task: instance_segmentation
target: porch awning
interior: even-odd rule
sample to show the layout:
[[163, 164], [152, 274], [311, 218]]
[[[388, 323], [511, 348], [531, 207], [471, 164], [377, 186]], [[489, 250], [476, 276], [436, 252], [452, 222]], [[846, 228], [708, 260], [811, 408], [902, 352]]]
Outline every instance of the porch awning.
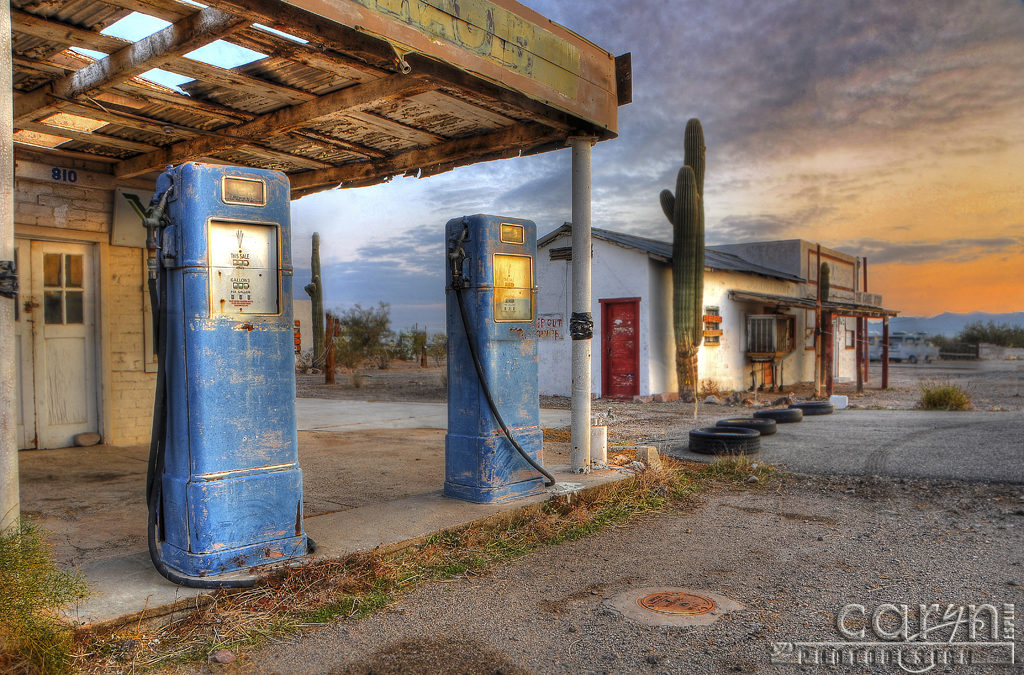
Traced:
[[[732, 299], [742, 301], [750, 301], [774, 304], [781, 308], [818, 309], [817, 302], [812, 298], [779, 295], [731, 289], [728, 296]], [[837, 301], [821, 302], [821, 308], [839, 315], [844, 316], [875, 318], [884, 318], [898, 315], [898, 310], [888, 309], [881, 307], [853, 302]]]
[[[373, 0], [204, 0], [205, 5], [189, 0], [11, 0], [15, 146], [109, 163], [111, 175], [123, 180], [160, 171], [167, 165], [193, 160], [281, 170], [289, 175], [295, 197], [334, 187], [364, 186], [404, 175], [429, 176], [467, 164], [561, 148], [572, 135], [609, 139], [617, 133], [617, 107], [631, 98], [629, 59], [619, 58], [513, 0], [466, 0], [457, 3], [417, 0], [398, 3]], [[135, 12], [166, 22], [167, 27], [133, 43], [104, 30]], [[256, 60], [231, 68], [213, 64], [195, 50], [216, 44], [244, 48]], [[144, 77], [155, 68], [187, 79], [177, 88], [158, 85]]]

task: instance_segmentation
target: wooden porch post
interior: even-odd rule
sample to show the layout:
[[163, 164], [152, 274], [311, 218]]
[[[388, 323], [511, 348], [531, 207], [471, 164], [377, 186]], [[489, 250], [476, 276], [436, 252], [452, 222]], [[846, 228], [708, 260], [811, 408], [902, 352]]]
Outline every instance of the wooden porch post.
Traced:
[[882, 352], [881, 356], [882, 360], [881, 389], [887, 389], [889, 382], [889, 329], [888, 316], [883, 316]]

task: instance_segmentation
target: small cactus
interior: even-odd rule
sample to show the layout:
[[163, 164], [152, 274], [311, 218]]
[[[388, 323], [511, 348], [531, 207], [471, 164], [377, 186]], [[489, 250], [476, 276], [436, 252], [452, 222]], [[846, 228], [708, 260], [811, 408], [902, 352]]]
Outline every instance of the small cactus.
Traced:
[[705, 146], [701, 123], [694, 118], [687, 122], [684, 135], [684, 165], [677, 174], [676, 191], [663, 190], [660, 195], [661, 208], [673, 226], [673, 321], [676, 345], [676, 366], [679, 389], [696, 391], [698, 376], [697, 354], [703, 339], [703, 284], [705, 255], [703, 190], [705, 169]]
[[310, 296], [312, 305], [313, 341], [313, 362], [316, 367], [323, 367], [325, 356], [324, 350], [325, 344], [324, 337], [325, 327], [324, 322], [323, 295], [319, 249], [320, 237], [318, 233], [313, 233], [312, 238], [311, 269], [312, 276], [311, 283], [304, 287], [305, 292]]

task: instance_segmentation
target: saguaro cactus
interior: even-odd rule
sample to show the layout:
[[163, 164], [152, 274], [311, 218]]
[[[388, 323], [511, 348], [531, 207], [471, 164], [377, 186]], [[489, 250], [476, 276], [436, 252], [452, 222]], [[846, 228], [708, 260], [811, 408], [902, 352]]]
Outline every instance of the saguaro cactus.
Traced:
[[673, 320], [676, 345], [676, 369], [680, 393], [691, 389], [696, 397], [698, 378], [697, 354], [703, 338], [703, 275], [705, 258], [703, 194], [706, 150], [701, 123], [694, 117], [687, 122], [684, 137], [684, 165], [677, 174], [676, 193], [664, 189], [660, 194], [661, 207], [673, 227]]
[[323, 298], [319, 249], [320, 239], [319, 233], [313, 233], [312, 238], [311, 269], [312, 276], [311, 283], [304, 287], [305, 292], [310, 296], [312, 302], [313, 344], [313, 363], [318, 367], [322, 367], [324, 363], [324, 321]]

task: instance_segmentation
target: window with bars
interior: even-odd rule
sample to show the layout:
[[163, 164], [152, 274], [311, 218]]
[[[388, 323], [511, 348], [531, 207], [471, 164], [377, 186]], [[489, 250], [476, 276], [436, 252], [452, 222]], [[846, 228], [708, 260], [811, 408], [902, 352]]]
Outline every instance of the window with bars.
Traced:
[[704, 329], [703, 333], [704, 339], [704, 344], [708, 346], [716, 346], [721, 344], [721, 339], [723, 332], [721, 327], [722, 323], [720, 308], [716, 306], [706, 306], [703, 318]]
[[767, 314], [765, 315], [748, 315], [747, 320], [747, 352], [755, 354], [776, 354], [787, 353], [794, 348], [794, 317], [787, 315]]

